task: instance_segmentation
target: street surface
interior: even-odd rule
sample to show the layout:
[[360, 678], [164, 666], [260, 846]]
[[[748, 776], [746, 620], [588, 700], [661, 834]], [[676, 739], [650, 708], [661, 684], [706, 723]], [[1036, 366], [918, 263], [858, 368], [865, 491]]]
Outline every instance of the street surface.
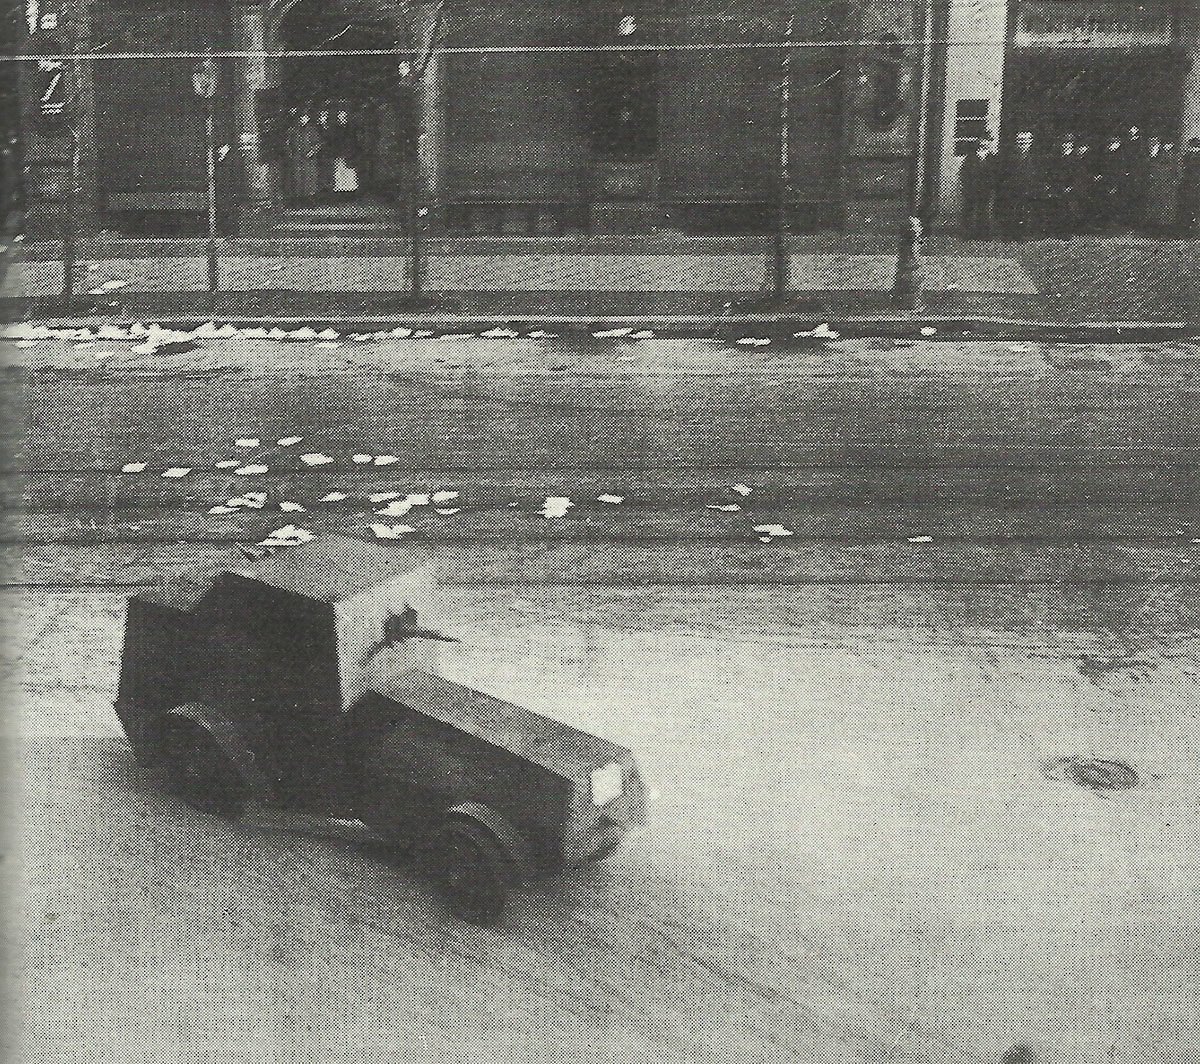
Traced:
[[[587, 1060], [991, 1061], [1020, 1042], [1048, 1061], [1177, 1064], [1194, 1059], [1200, 986], [1200, 818], [1195, 423], [1200, 353], [1193, 344], [1081, 348], [1035, 344], [837, 343], [822, 351], [735, 350], [690, 342], [595, 343], [466, 339], [317, 344], [210, 340], [177, 355], [131, 353], [128, 341], [38, 342], [6, 351], [24, 412], [1, 481], [10, 586], [0, 597], [10, 628], [3, 734], [17, 756], [3, 889], [20, 900], [7, 940], [24, 1018], [7, 1059], [36, 1061]], [[447, 591], [432, 613], [465, 642], [444, 654], [450, 676], [633, 747], [653, 792], [649, 825], [599, 869], [524, 892], [500, 931], [449, 923], [401, 854], [204, 817], [149, 789], [133, 768], [112, 711], [123, 611], [121, 586], [287, 524], [368, 535], [371, 523], [411, 525], [400, 546], [437, 559]], [[1139, 774], [1131, 790], [1094, 791], [1063, 776], [1057, 758], [1120, 759]], [[393, 518], [371, 494], [460, 493]], [[252, 490], [267, 493], [263, 507], [208, 511]], [[576, 502], [563, 518], [539, 514], [548, 496]]]

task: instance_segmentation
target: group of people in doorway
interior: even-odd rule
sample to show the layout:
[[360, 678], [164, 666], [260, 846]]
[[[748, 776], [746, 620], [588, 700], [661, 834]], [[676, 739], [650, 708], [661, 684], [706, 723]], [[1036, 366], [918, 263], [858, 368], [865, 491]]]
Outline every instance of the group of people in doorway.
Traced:
[[1137, 231], [1180, 236], [1196, 234], [1200, 228], [1200, 138], [1190, 138], [1182, 150], [1157, 136], [1145, 136], [1137, 126], [1096, 143], [1066, 132], [1048, 145], [1037, 145], [1031, 131], [1018, 132], [1011, 145], [998, 153], [989, 133], [981, 137], [976, 148], [964, 156], [960, 172], [963, 234], [968, 238], [983, 239], [998, 236], [1019, 240], [1048, 235], [1066, 237], [1086, 232]]
[[294, 203], [316, 202], [356, 197], [370, 182], [369, 160], [364, 148], [364, 137], [360, 122], [347, 106], [327, 105], [318, 107], [289, 109], [288, 124], [283, 140], [285, 188], [288, 199]]

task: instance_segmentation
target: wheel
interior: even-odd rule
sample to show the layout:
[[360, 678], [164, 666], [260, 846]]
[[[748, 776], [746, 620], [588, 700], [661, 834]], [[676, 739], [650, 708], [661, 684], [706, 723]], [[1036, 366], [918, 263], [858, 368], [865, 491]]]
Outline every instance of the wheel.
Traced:
[[235, 820], [244, 810], [246, 802], [245, 788], [233, 763], [204, 729], [190, 722], [168, 723], [162, 740], [164, 775], [167, 789], [188, 804], [203, 812]]
[[480, 926], [494, 926], [502, 917], [509, 891], [510, 875], [508, 859], [496, 839], [485, 829], [466, 822], [449, 824], [439, 832], [435, 840], [434, 858], [439, 885], [451, 911], [462, 920]]

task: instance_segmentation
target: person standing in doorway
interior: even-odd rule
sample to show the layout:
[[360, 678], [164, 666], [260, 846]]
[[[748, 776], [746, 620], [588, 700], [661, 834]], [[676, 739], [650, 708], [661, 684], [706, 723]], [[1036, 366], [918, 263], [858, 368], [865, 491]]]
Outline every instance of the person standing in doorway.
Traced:
[[1196, 235], [1200, 226], [1200, 137], [1192, 137], [1188, 141], [1180, 162], [1180, 175], [1177, 198], [1178, 207], [1177, 211], [1178, 225], [1183, 235], [1188, 236]]
[[991, 135], [985, 130], [973, 151], [964, 156], [960, 170], [962, 202], [962, 234], [968, 239], [986, 239], [990, 237], [996, 190], [996, 169]]
[[333, 143], [336, 133], [331, 110], [326, 106], [321, 108], [317, 115], [315, 124], [320, 146], [316, 157], [317, 167], [317, 196], [325, 199], [333, 189]]
[[295, 203], [307, 203], [315, 199], [320, 190], [320, 181], [318, 157], [322, 149], [322, 140], [315, 126], [312, 115], [306, 110], [302, 110], [296, 115], [287, 137], [287, 155], [290, 172], [290, 193]]
[[358, 193], [360, 188], [359, 173], [361, 150], [357, 131], [351, 122], [349, 111], [343, 108], [337, 112], [329, 142], [329, 151], [332, 161], [332, 192], [340, 198], [348, 198]]

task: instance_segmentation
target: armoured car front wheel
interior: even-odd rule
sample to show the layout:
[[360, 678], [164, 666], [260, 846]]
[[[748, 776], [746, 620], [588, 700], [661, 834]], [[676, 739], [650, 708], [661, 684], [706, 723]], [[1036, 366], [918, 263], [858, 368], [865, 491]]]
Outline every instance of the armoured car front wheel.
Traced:
[[245, 808], [245, 791], [235, 766], [204, 728], [187, 721], [169, 725], [163, 737], [165, 787], [188, 804], [203, 812], [231, 819], [239, 817]]
[[451, 823], [439, 832], [435, 844], [438, 877], [441, 890], [452, 912], [462, 920], [480, 926], [493, 926], [501, 919], [507, 900], [509, 884], [508, 860], [500, 845], [487, 830], [468, 823]]

